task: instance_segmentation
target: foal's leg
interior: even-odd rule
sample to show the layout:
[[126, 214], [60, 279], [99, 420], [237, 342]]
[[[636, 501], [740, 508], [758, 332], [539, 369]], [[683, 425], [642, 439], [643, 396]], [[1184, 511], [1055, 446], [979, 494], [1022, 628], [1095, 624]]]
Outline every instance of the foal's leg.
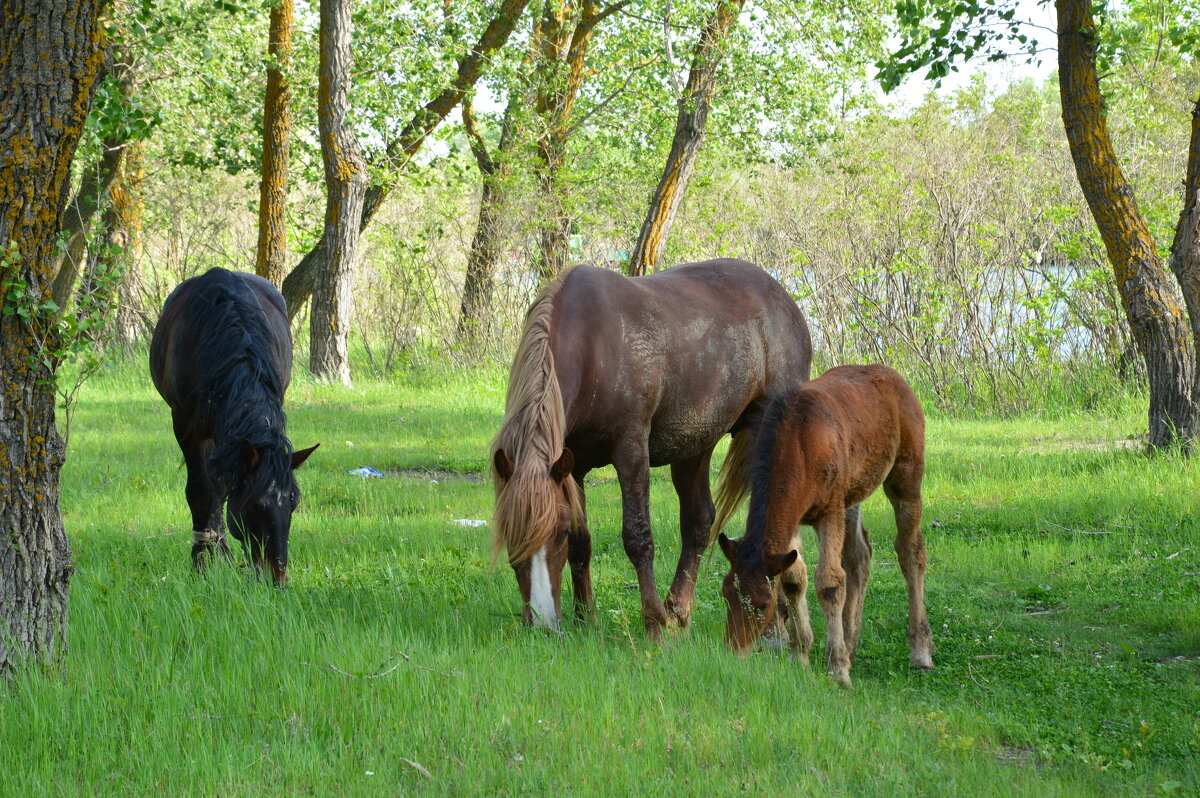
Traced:
[[932, 655], [933, 649], [931, 631], [927, 618], [924, 597], [924, 577], [927, 561], [925, 541], [921, 530], [922, 504], [920, 492], [920, 474], [918, 470], [915, 482], [910, 479], [889, 480], [884, 484], [885, 492], [893, 506], [897, 528], [897, 534], [894, 545], [907, 586], [909, 613], [908, 637], [910, 648], [910, 667], [924, 670], [933, 669]]
[[190, 433], [190, 422], [177, 413], [173, 413], [174, 428], [177, 440], [183, 453], [187, 470], [186, 497], [192, 517], [193, 536], [192, 555], [193, 568], [202, 570], [216, 553], [228, 555], [229, 551], [224, 539], [224, 527], [221, 510], [222, 498], [209, 478], [206, 459], [211, 447]]
[[841, 559], [846, 575], [846, 602], [843, 612], [843, 624], [849, 656], [852, 662], [856, 652], [860, 632], [865, 592], [869, 575], [872, 550], [866, 531], [862, 524], [860, 504], [847, 509], [845, 516], [845, 539], [842, 551]]
[[[779, 578], [780, 593], [787, 606], [787, 616], [786, 623], [789, 634], [792, 657], [805, 667], [809, 667], [809, 659], [814, 637], [810, 621], [807, 599], [808, 576], [807, 567], [801, 555]], [[802, 552], [802, 541], [799, 531], [793, 538], [792, 546], [798, 552]]]
[[845, 532], [844, 508], [838, 507], [820, 518], [815, 525], [819, 542], [819, 559], [815, 581], [819, 601], [826, 619], [827, 637], [825, 661], [828, 672], [839, 685], [850, 688], [850, 657], [843, 622], [847, 594], [846, 583], [846, 573], [841, 564]]
[[571, 571], [575, 614], [581, 620], [595, 617], [595, 606], [590, 577], [590, 562], [592, 551], [591, 538], [586, 519], [586, 502], [583, 486], [583, 474], [574, 477], [579, 485], [579, 493], [583, 514], [579, 521], [578, 528], [570, 529], [568, 536], [568, 559]]
[[671, 466], [672, 481], [679, 498], [681, 549], [677, 570], [665, 603], [668, 625], [686, 629], [692, 611], [697, 573], [715, 515], [709, 481], [709, 470], [712, 448], [697, 456]]
[[653, 570], [654, 548], [649, 519], [649, 457], [645, 438], [621, 445], [614, 454], [614, 462], [622, 492], [623, 518], [622, 538], [625, 551], [634, 566], [638, 579], [644, 623], [648, 636], [656, 640], [667, 620], [666, 610], [658, 594]]

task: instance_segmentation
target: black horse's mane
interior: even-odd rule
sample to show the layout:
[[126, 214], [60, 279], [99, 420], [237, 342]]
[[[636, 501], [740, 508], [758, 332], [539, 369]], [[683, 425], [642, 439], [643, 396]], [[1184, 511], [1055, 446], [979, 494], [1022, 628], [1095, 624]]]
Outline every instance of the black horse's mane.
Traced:
[[751, 564], [761, 563], [764, 555], [763, 547], [769, 506], [768, 493], [773, 462], [784, 417], [791, 407], [793, 392], [781, 392], [772, 396], [755, 429], [748, 430], [755, 438], [750, 469], [750, 498], [747, 517], [746, 534], [739, 549], [739, 559]]
[[[198, 405], [215, 420], [214, 449], [209, 459], [211, 474], [231, 489], [241, 485], [238, 498], [242, 504], [291, 474], [292, 447], [285, 433], [286, 418], [282, 409], [283, 379], [268, 347], [273, 335], [265, 313], [254, 293], [240, 278], [227, 271], [213, 269], [204, 290], [192, 295], [191, 315], [198, 335], [195, 366], [203, 377]], [[243, 485], [241, 477], [246, 469], [245, 444], [255, 448], [261, 458], [249, 482]]]

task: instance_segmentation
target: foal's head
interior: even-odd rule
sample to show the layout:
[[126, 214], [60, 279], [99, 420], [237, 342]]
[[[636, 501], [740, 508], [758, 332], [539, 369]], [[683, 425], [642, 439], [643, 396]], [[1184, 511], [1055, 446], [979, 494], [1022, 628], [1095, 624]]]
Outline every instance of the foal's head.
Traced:
[[240, 478], [234, 480], [228, 492], [227, 524], [232, 534], [248, 551], [255, 568], [261, 572], [267, 566], [276, 585], [287, 581], [288, 546], [291, 518], [300, 501], [300, 492], [293, 473], [318, 446], [295, 452], [286, 451], [289, 447], [272, 450], [257, 449], [245, 439], [241, 444]]
[[568, 550], [568, 533], [581, 513], [580, 494], [572, 474], [574, 459], [572, 452], [565, 447], [556, 461], [548, 467], [530, 457], [528, 462], [514, 463], [502, 448], [496, 448], [493, 459], [495, 485], [497, 498], [493, 532], [496, 553], [505, 548], [522, 596], [522, 619], [524, 624], [557, 629], [561, 622], [561, 583]]
[[745, 653], [762, 634], [774, 618], [776, 607], [775, 578], [792, 565], [798, 557], [796, 549], [781, 555], [764, 555], [761, 548], [748, 545], [745, 541], [734, 541], [721, 532], [718, 539], [721, 549], [731, 566], [722, 586], [722, 593], [727, 605], [726, 641], [736, 653]]

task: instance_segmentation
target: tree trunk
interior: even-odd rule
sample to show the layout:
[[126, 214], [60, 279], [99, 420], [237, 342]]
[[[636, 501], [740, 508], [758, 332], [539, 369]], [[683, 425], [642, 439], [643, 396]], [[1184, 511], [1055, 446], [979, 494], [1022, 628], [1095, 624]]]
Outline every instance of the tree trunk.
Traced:
[[[442, 93], [417, 112], [407, 124], [396, 141], [389, 144], [383, 166], [395, 171], [407, 164], [420, 148], [427, 136], [458, 104], [479, 78], [492, 54], [504, 45], [530, 0], [503, 0], [500, 10], [484, 31], [476, 45], [459, 63], [456, 77]], [[312, 293], [317, 275], [329, 267], [329, 256], [324, 238], [305, 255], [283, 282], [282, 292], [288, 307], [289, 318], [293, 318]], [[391, 191], [392, 182], [374, 183], [367, 190], [360, 222], [360, 232], [365, 229]]]
[[[142, 329], [140, 307], [141, 295], [138, 268], [142, 251], [142, 221], [144, 210], [142, 187], [144, 179], [144, 144], [141, 140], [128, 143], [110, 191], [110, 204], [104, 215], [104, 246], [97, 252], [87, 280], [81, 290], [98, 292], [95, 308], [113, 313], [104, 320], [113, 326], [110, 331], [113, 342], [127, 351], [135, 343]], [[102, 333], [102, 329], [92, 328], [87, 332], [94, 338]]]
[[1133, 197], [1133, 190], [1123, 176], [1110, 140], [1096, 69], [1096, 32], [1089, 0], [1057, 0], [1060, 86], [1064, 124], [1078, 179], [1113, 266], [1118, 290], [1136, 345], [1146, 364], [1150, 390], [1149, 443], [1156, 448], [1172, 443], [1178, 434], [1187, 435], [1193, 426], [1194, 355], [1183, 311], [1164, 269], [1154, 241]]
[[119, 166], [124, 149], [124, 142], [106, 138], [102, 145], [102, 151], [96, 162], [83, 173], [79, 190], [68, 206], [64, 220], [62, 232], [66, 240], [66, 246], [55, 258], [52, 298], [61, 311], [65, 311], [78, 277], [91, 226], [96, 212], [109, 192]]
[[131, 350], [143, 332], [149, 329], [143, 306], [143, 289], [140, 266], [143, 252], [143, 220], [145, 208], [143, 186], [145, 175], [144, 162], [145, 144], [141, 141], [131, 143], [126, 156], [123, 172], [128, 207], [121, 211], [124, 225], [128, 233], [128, 245], [122, 278], [119, 284], [114, 334], [114, 342], [126, 351]]
[[724, 43], [736, 22], [745, 0], [718, 0], [718, 8], [703, 30], [697, 44], [687, 82], [678, 101], [677, 121], [671, 149], [663, 172], [644, 221], [628, 267], [630, 275], [642, 275], [657, 269], [679, 206], [686, 192], [702, 147]]
[[496, 156], [490, 155], [475, 125], [473, 107], [469, 100], [464, 100], [462, 110], [464, 125], [482, 177], [482, 189], [478, 221], [469, 252], [457, 333], [461, 342], [478, 338], [483, 331], [491, 303], [493, 288], [493, 273], [500, 256], [508, 197], [507, 181], [511, 178], [513, 150], [517, 141], [517, 117], [526, 99], [523, 92], [514, 90], [507, 105]]
[[541, 49], [537, 72], [537, 97], [535, 107], [542, 126], [537, 144], [538, 157], [535, 166], [541, 201], [539, 276], [544, 283], [552, 280], [567, 266], [569, 255], [569, 237], [571, 222], [568, 191], [561, 181], [560, 170], [565, 162], [572, 111], [583, 82], [585, 61], [592, 34], [601, 13], [596, 0], [582, 0], [579, 20], [571, 24], [575, 8], [571, 0], [555, 0], [547, 4], [539, 32]]
[[293, 0], [278, 0], [270, 12], [269, 61], [263, 117], [263, 157], [260, 187], [259, 226], [256, 273], [280, 287], [283, 281], [286, 255], [286, 208], [291, 119], [290, 114], [290, 89], [284, 74], [289, 64], [294, 10]]
[[[1191, 135], [1184, 184], [1184, 201], [1174, 238], [1169, 261], [1171, 269], [1176, 276], [1183, 294], [1191, 325], [1193, 348], [1196, 358], [1200, 360], [1200, 98], [1198, 98], [1192, 112]], [[1195, 405], [1200, 402], [1200, 362], [1194, 364], [1192, 396], [1193, 402], [1191, 437], [1193, 441], [1200, 439], [1200, 410]]]
[[68, 588], [74, 564], [59, 510], [59, 475], [65, 452], [55, 421], [56, 323], [43, 304], [50, 299], [57, 239], [62, 224], [71, 165], [103, 63], [102, 31], [97, 22], [100, 4], [97, 0], [7, 0], [0, 24], [0, 71], [5, 89], [0, 105], [5, 124], [0, 127], [0, 287], [0, 421], [0, 595], [0, 674], [8, 674], [25, 662], [48, 662], [66, 650]]
[[348, 120], [350, 87], [353, 64], [351, 49], [351, 0], [322, 0], [320, 7], [319, 123], [327, 193], [323, 247], [328, 256], [328, 266], [316, 275], [310, 331], [311, 342], [310, 371], [316, 377], [349, 385], [348, 333], [353, 306], [352, 282], [368, 175], [358, 140]]

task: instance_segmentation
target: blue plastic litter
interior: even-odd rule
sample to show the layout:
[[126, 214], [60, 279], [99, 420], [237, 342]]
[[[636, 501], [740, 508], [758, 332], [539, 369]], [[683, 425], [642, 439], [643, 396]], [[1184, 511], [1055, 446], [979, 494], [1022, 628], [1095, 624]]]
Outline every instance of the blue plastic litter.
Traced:
[[357, 476], [364, 479], [369, 478], [380, 478], [385, 475], [381, 472], [369, 467], [364, 466], [359, 468], [347, 471], [349, 474]]

